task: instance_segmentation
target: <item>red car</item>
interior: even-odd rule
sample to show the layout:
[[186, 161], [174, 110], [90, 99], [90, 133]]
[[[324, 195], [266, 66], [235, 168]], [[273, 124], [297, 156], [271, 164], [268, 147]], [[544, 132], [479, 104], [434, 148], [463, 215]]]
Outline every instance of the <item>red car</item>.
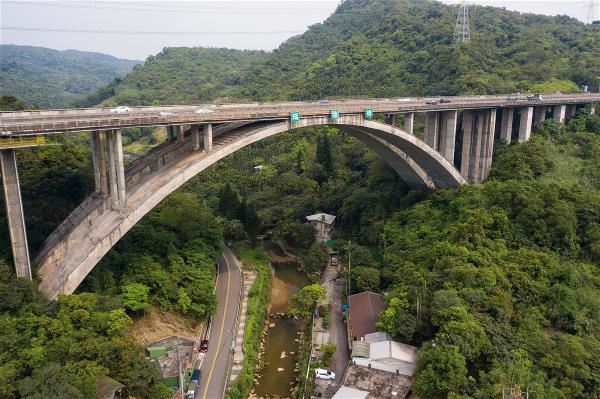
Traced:
[[208, 340], [202, 340], [201, 343], [199, 352], [206, 353], [208, 350]]

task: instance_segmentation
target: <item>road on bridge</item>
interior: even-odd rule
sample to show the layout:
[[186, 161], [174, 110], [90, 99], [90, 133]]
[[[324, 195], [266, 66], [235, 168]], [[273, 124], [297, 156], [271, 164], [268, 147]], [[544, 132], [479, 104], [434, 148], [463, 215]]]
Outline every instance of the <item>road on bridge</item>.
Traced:
[[219, 399], [223, 397], [226, 386], [232, 345], [236, 329], [236, 320], [242, 284], [240, 266], [233, 252], [227, 246], [218, 261], [218, 268], [216, 288], [216, 295], [218, 303], [216, 313], [212, 318], [208, 335], [209, 343], [208, 350], [204, 357], [200, 368], [201, 374], [198, 391], [196, 393], [196, 398], [203, 399]]

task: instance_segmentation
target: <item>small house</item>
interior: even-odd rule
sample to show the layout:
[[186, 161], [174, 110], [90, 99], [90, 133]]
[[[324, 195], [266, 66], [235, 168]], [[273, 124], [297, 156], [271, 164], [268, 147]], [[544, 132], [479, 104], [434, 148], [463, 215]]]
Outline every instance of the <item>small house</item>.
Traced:
[[306, 216], [307, 222], [314, 226], [315, 230], [315, 235], [317, 242], [321, 242], [325, 243], [330, 240], [332, 235], [333, 229], [333, 225], [336, 217], [335, 216], [323, 213], [319, 213], [317, 214]]

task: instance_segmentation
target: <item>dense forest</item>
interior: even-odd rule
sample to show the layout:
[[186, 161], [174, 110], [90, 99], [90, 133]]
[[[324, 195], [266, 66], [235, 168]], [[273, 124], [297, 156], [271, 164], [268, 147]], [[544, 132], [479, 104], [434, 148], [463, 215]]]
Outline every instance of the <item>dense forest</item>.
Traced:
[[[49, 302], [36, 293], [35, 284], [16, 279], [11, 272], [5, 208], [0, 205], [0, 398], [92, 398], [95, 380], [104, 374], [125, 384], [127, 394], [137, 398], [162, 399], [169, 396], [165, 386], [154, 382], [159, 374], [127, 331], [132, 322], [149, 311], [172, 312], [196, 321], [216, 311], [212, 288], [215, 261], [225, 240], [256, 242], [256, 235], [270, 231], [293, 246], [303, 257], [307, 273], [315, 280], [323, 266], [324, 248], [315, 243], [312, 228], [304, 223], [306, 215], [322, 211], [336, 215], [336, 239], [344, 257], [351, 239], [353, 291], [369, 290], [386, 293], [387, 307], [379, 326], [401, 341], [420, 347], [415, 389], [422, 398], [479, 399], [501, 397], [503, 387], [517, 383], [536, 392], [534, 398], [600, 398], [600, 118], [582, 111], [565, 126], [548, 121], [539, 126], [529, 143], [507, 146], [498, 142], [490, 178], [482, 184], [431, 193], [412, 192], [386, 163], [359, 141], [333, 127], [297, 129], [256, 143], [214, 164], [156, 207], [110, 251], [74, 294]], [[576, 91], [580, 84], [596, 85], [600, 68], [600, 26], [585, 25], [570, 18], [521, 14], [495, 8], [477, 7], [473, 19], [471, 46], [450, 45], [457, 8], [430, 1], [388, 0], [346, 0], [328, 20], [291, 39], [272, 52], [193, 48], [168, 48], [86, 98], [79, 97], [77, 105], [116, 104], [156, 104], [235, 99], [252, 100], [316, 98], [354, 95], [389, 96], [536, 91]], [[94, 189], [88, 136], [71, 135], [59, 146], [19, 150], [18, 157], [30, 250], [35, 255], [50, 232]], [[50, 106], [64, 88], [46, 88], [45, 83], [30, 77], [11, 77], [24, 86], [17, 95], [0, 97], [1, 110]], [[126, 142], [150, 137], [159, 143], [157, 132], [134, 128], [125, 134]], [[87, 84], [74, 80], [78, 93], [89, 92]], [[36, 92], [40, 99], [21, 94]]]
[[167, 48], [138, 67], [121, 82], [96, 95], [87, 104], [110, 97], [109, 104], [144, 105], [216, 100], [225, 101], [234, 100], [315, 99], [330, 96], [403, 96], [504, 93], [519, 91], [574, 91], [583, 84], [597, 88], [600, 25], [587, 25], [565, 16], [555, 17], [519, 13], [492, 7], [476, 7], [471, 17], [471, 43], [467, 45], [451, 45], [457, 7], [428, 0], [348, 0], [339, 5], [335, 13], [322, 23], [313, 25], [303, 34], [290, 39], [270, 53], [200, 48]]
[[0, 95], [10, 95], [15, 96], [24, 101], [32, 107], [53, 108], [64, 108], [68, 106], [72, 106], [75, 101], [98, 90], [112, 81], [126, 75], [138, 61], [120, 59], [104, 54], [73, 50], [59, 51], [40, 47], [7, 45], [0, 45]]

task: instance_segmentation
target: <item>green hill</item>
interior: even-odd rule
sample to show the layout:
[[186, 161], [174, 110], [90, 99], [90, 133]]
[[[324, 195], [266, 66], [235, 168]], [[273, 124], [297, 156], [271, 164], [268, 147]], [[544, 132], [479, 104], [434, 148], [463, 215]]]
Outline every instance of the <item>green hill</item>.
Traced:
[[56, 108], [69, 106], [72, 102], [82, 96], [87, 95], [108, 84], [116, 78], [126, 75], [140, 61], [126, 60], [99, 53], [85, 52], [74, 50], [59, 51], [40, 47], [8, 45], [0, 45], [0, 95], [12, 95], [31, 104], [36, 104], [42, 107]]
[[243, 52], [221, 49], [183, 48], [167, 49], [150, 59], [108, 92], [116, 102], [129, 104], [174, 103], [184, 101], [202, 101], [223, 98], [268, 100], [318, 98], [329, 96], [395, 96], [437, 94], [443, 95], [524, 91], [541, 84], [543, 89], [568, 91], [584, 84], [594, 87], [598, 84], [600, 65], [600, 26], [584, 24], [566, 16], [552, 17], [519, 13], [491, 7], [478, 7], [471, 16], [471, 44], [452, 45], [452, 40], [457, 7], [427, 0], [346, 0], [324, 23], [311, 26], [305, 33], [290, 39], [271, 53]]

